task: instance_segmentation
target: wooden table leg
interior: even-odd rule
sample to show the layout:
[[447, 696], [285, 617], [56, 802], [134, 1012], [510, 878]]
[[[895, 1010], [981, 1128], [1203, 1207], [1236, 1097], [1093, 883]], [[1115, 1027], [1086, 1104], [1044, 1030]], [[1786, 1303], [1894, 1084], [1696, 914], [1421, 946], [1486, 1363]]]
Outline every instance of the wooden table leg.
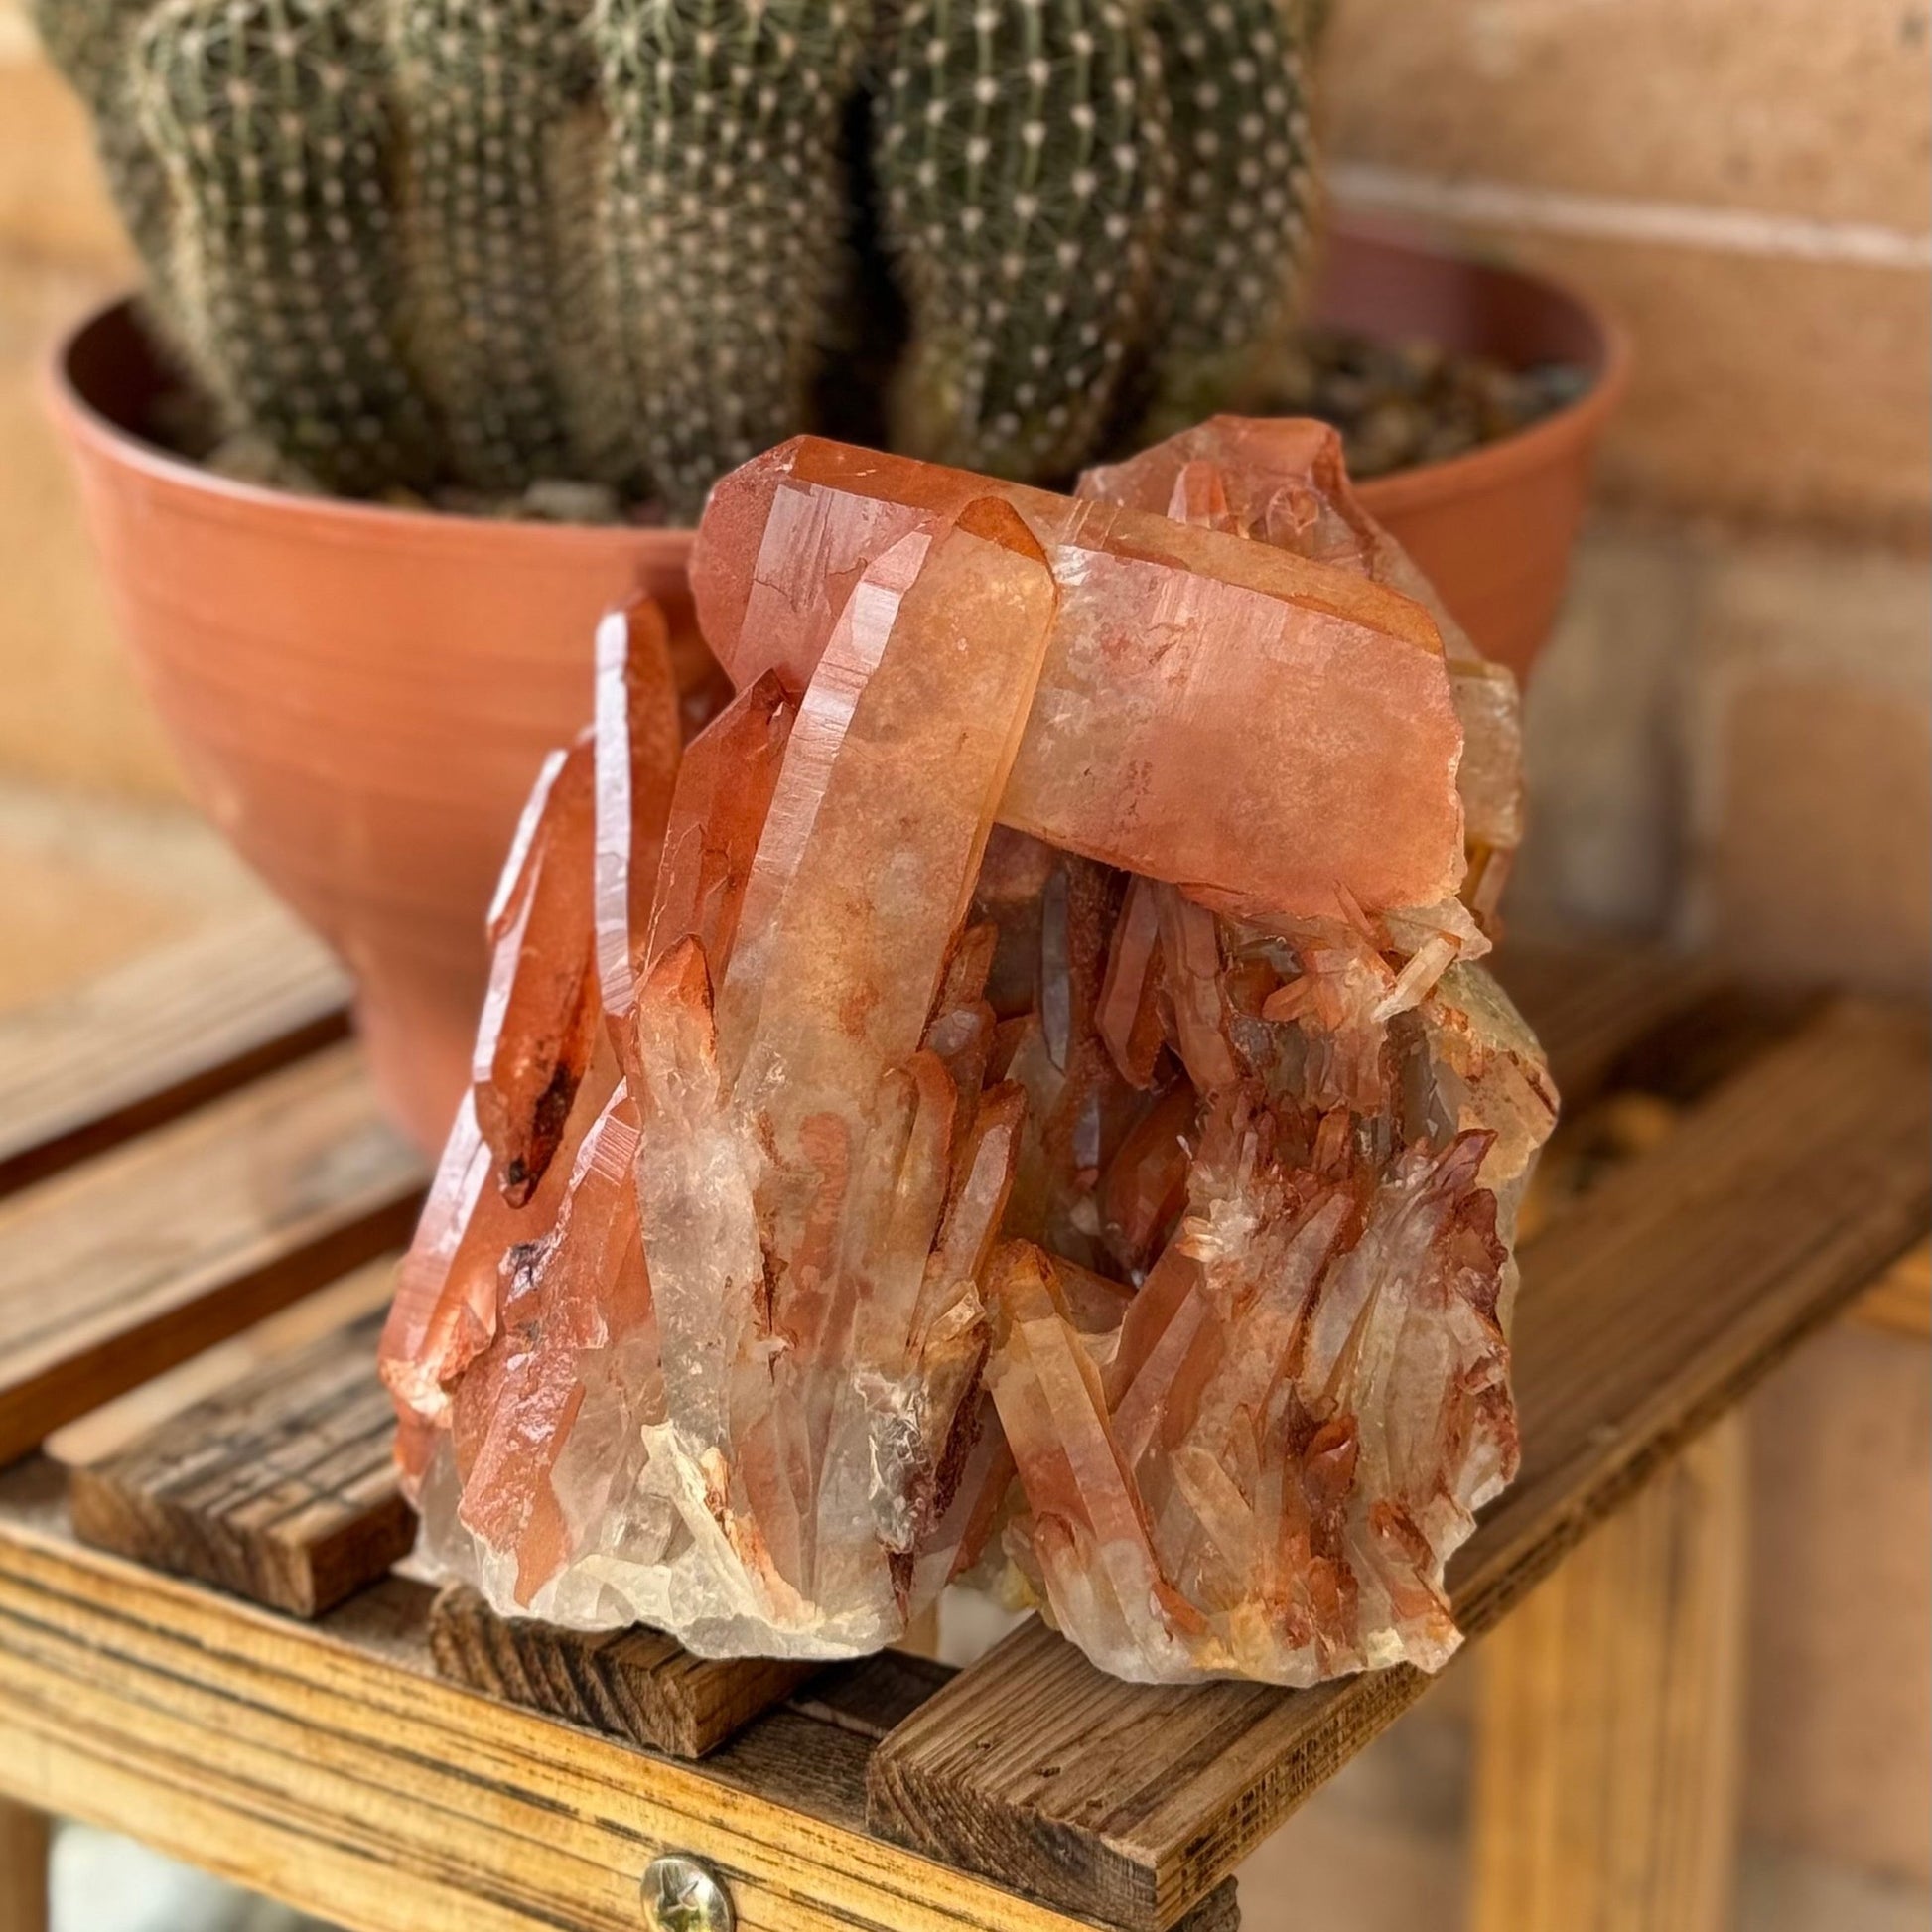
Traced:
[[48, 1860], [52, 1826], [46, 1815], [0, 1798], [0, 1932], [47, 1932], [49, 1920]]
[[1721, 1932], [1730, 1921], [1743, 1717], [1747, 1451], [1744, 1422], [1734, 1413], [1707, 1434], [1585, 1544], [1484, 1643], [1474, 1821], [1472, 1932]]

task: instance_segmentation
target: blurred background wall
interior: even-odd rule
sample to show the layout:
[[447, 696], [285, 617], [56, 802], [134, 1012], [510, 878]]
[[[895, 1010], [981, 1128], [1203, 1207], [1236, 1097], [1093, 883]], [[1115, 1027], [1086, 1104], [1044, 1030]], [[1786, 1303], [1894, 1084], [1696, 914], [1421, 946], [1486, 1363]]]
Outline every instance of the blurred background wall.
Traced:
[[[1531, 695], [1535, 832], [1513, 905], [1522, 923], [1586, 922], [1713, 944], [1765, 977], [1836, 980], [1923, 997], [1932, 963], [1932, 704], [1928, 700], [1932, 136], [1926, 6], [1902, 0], [1343, 0], [1328, 63], [1334, 198], [1343, 207], [1407, 214], [1501, 255], [1553, 269], [1605, 299], [1635, 334], [1639, 373], [1602, 465], [1602, 504], [1581, 554], [1568, 615]], [[58, 329], [130, 276], [129, 259], [100, 194], [81, 117], [41, 61], [18, 0], [0, 0], [0, 894], [12, 927], [0, 957], [0, 1001], [35, 991], [232, 902], [248, 890], [186, 817], [171, 760], [116, 650], [63, 465], [40, 416], [40, 365]], [[1889, 1327], [1851, 1321], [1783, 1373], [1755, 1404], [1758, 1491], [1748, 1824], [1756, 1844], [1822, 1866], [1924, 1915], [1932, 1787], [1931, 1409], [1922, 1293]], [[1805, 1923], [1853, 1927], [1842, 1903]]]
[[[1932, 595], [1926, 552], [1932, 496], [1932, 118], [1926, 5], [1905, 0], [1342, 0], [1327, 72], [1332, 187], [1337, 203], [1408, 214], [1583, 285], [1612, 308], [1636, 338], [1636, 380], [1600, 468], [1600, 507], [1580, 557], [1568, 613], [1529, 697], [1533, 834], [1512, 906], [1519, 922], [1587, 921], [1713, 944], [1764, 977], [1851, 982], [1924, 999], [1932, 969]], [[1875, 1878], [1799, 1921], [1851, 1931], [1861, 1898], [1927, 1884], [1932, 1803], [1932, 1386], [1922, 1322], [1916, 1335], [1848, 1322], [1775, 1378], [1753, 1406], [1756, 1493], [1747, 1828], [1766, 1849]]]

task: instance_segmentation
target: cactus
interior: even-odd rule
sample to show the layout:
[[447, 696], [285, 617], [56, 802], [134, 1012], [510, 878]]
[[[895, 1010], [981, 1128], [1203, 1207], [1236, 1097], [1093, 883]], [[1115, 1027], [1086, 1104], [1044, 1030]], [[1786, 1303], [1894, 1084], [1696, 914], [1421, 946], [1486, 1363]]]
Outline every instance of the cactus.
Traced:
[[1155, 0], [1150, 23], [1161, 42], [1169, 79], [1175, 158], [1175, 206], [1156, 275], [1164, 303], [1154, 326], [1145, 441], [1159, 441], [1217, 411], [1250, 402], [1293, 327], [1312, 215], [1313, 176], [1305, 69], [1306, 0]]
[[1289, 328], [1312, 193], [1302, 68], [1325, 0], [32, 0], [51, 50], [94, 107], [118, 192], [162, 291], [167, 328], [226, 420], [294, 478], [354, 494], [458, 486], [513, 499], [537, 481], [604, 483], [689, 518], [718, 474], [827, 415], [880, 424], [901, 449], [1031, 481], [1056, 482], [1129, 437], [1239, 402]]
[[602, 467], [580, 448], [565, 372], [589, 334], [584, 265], [592, 236], [563, 184], [579, 113], [595, 87], [593, 52], [582, 7], [553, 0], [390, 0], [389, 27], [397, 103], [409, 137], [409, 164], [398, 225], [408, 273], [410, 343], [417, 368], [446, 425], [450, 466], [457, 481], [482, 490], [515, 491], [534, 479], [594, 475]]
[[258, 429], [289, 463], [324, 486], [353, 494], [424, 483], [435, 473], [431, 417], [402, 355], [398, 333], [401, 268], [386, 184], [394, 161], [380, 38], [368, 7], [332, 0], [164, 0], [143, 27], [135, 57], [135, 94], [143, 131], [166, 168], [174, 203], [169, 283], [173, 316], [202, 373], [232, 417]]
[[1025, 480], [1064, 478], [1089, 457], [1108, 423], [1147, 310], [1154, 255], [1166, 214], [1166, 108], [1157, 50], [1138, 5], [1125, 0], [908, 0], [886, 49], [874, 161], [882, 197], [884, 240], [907, 287], [912, 337], [891, 412], [897, 442], [909, 453]]
[[167, 184], [163, 169], [142, 134], [133, 113], [130, 92], [130, 64], [135, 38], [153, 0], [32, 0], [31, 16], [49, 58], [87, 107], [94, 123], [95, 145], [106, 181], [129, 236], [153, 278], [160, 276], [167, 249]]
[[715, 477], [806, 425], [825, 325], [843, 274], [845, 193], [839, 152], [844, 106], [863, 56], [870, 10], [864, 0], [599, 0], [594, 25], [611, 145], [600, 213], [624, 380], [618, 407], [628, 412], [653, 485], [674, 513], [694, 516]]

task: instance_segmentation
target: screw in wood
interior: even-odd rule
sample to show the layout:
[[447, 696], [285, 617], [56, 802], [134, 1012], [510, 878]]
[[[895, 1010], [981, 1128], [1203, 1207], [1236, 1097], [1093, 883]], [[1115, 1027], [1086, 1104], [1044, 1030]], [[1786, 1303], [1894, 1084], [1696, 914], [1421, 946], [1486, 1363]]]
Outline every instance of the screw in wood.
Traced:
[[724, 1884], [705, 1863], [685, 1854], [666, 1854], [653, 1860], [642, 1876], [642, 1899], [645, 1921], [651, 1932], [735, 1932], [736, 1913]]

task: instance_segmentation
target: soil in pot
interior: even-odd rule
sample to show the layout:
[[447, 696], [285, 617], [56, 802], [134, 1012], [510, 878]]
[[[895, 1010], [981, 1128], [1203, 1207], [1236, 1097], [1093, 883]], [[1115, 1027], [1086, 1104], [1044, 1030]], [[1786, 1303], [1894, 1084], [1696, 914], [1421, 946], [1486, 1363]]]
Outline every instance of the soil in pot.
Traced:
[[1259, 413], [1314, 416], [1341, 431], [1350, 475], [1358, 483], [1456, 458], [1511, 437], [1584, 398], [1594, 380], [1587, 368], [1555, 360], [1515, 369], [1490, 356], [1467, 353], [1418, 336], [1393, 342], [1345, 328], [1317, 325], [1305, 331]]

